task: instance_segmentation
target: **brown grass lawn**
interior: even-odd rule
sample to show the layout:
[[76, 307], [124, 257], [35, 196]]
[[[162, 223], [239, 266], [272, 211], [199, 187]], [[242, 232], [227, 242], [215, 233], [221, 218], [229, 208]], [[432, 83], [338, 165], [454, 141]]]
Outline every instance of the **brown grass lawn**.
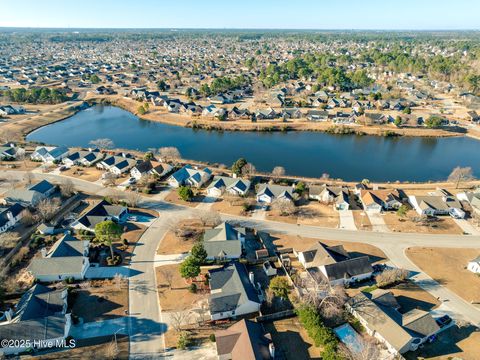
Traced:
[[118, 317], [125, 316], [125, 310], [128, 310], [128, 288], [125, 282], [118, 287], [113, 280], [92, 280], [90, 289], [79, 289], [75, 298], [72, 310], [74, 314], [84, 319], [84, 322], [88, 322], [106, 320]]
[[95, 166], [91, 167], [85, 167], [73, 166], [73, 167], [67, 170], [62, 172], [62, 174], [68, 176], [92, 182], [94, 182], [100, 179], [104, 171], [104, 170], [97, 169]]
[[[190, 292], [188, 289], [189, 284], [180, 276], [179, 269], [179, 264], [175, 264], [173, 265], [168, 265], [156, 267], [157, 284], [160, 302], [162, 311], [179, 311], [192, 308], [198, 301], [202, 299], [204, 295], [199, 291], [195, 294]], [[162, 271], [171, 271], [173, 275], [172, 288], [168, 289], [168, 284]]]
[[243, 201], [238, 201], [234, 203], [230, 204], [227, 200], [219, 199], [212, 205], [211, 209], [220, 213], [227, 213], [225, 214], [248, 216], [248, 212], [246, 215], [244, 212], [243, 205]]
[[407, 214], [407, 217], [402, 221], [395, 212], [386, 212], [383, 217], [386, 224], [392, 231], [399, 232], [421, 233], [440, 234], [463, 234], [463, 232], [459, 226], [455, 223], [453, 219], [447, 216], [438, 218], [440, 220], [434, 223], [435, 227], [429, 226], [423, 226], [411, 220], [411, 219], [419, 216], [414, 210], [410, 210]]
[[[354, 221], [356, 226], [358, 230], [372, 231], [372, 226], [370, 221], [366, 213], [362, 210], [353, 210], [352, 213], [353, 213]], [[362, 217], [362, 213], [364, 214]]]
[[[187, 202], [187, 201], [182, 200], [178, 195], [177, 189], [172, 189], [165, 198], [165, 202], [170, 202], [175, 204], [180, 205], [192, 207], [196, 207], [197, 205], [203, 201], [204, 197], [203, 195], [196, 195], [192, 200]], [[194, 192], [195, 194], [195, 190], [193, 190]]]
[[[113, 341], [113, 335], [104, 337], [86, 340], [77, 340], [75, 348], [67, 351], [55, 352], [43, 355], [31, 357], [31, 359], [51, 360], [62, 359], [84, 360], [97, 359], [111, 359], [110, 350]], [[127, 336], [117, 335], [117, 344], [119, 353], [116, 358], [118, 360], [127, 360], [129, 357], [129, 342]]]
[[321, 349], [316, 347], [315, 346], [303, 327], [300, 323], [297, 317], [294, 317], [264, 324], [266, 332], [271, 334], [276, 347], [284, 354], [287, 360], [320, 359], [320, 355]]
[[356, 257], [357, 256], [368, 255], [371, 259], [372, 262], [385, 261], [387, 258], [385, 254], [378, 248], [368, 244], [336, 241], [306, 238], [298, 236], [279, 234], [272, 234], [272, 237], [277, 239], [273, 242], [277, 246], [287, 248], [293, 248], [297, 251], [304, 251], [309, 249], [319, 241], [327, 245], [333, 246], [334, 245], [343, 245], [346, 251], [350, 252], [352, 256]]
[[[195, 242], [198, 241], [198, 237], [191, 237], [185, 240], [177, 237], [173, 231], [168, 231], [165, 236], [160, 243], [160, 245], [157, 250], [157, 254], [161, 255], [170, 254], [175, 254], [189, 252]], [[179, 222], [177, 226], [181, 227], [185, 227], [200, 232], [204, 232], [205, 228], [201, 222], [197, 219], [186, 219]]]
[[[220, 325], [206, 325], [201, 327], [193, 326], [185, 326], [185, 329], [189, 331], [192, 338], [196, 346], [206, 346], [211, 343], [209, 339], [210, 335], [215, 333], [215, 331], [219, 330], [224, 329], [233, 324], [234, 323], [227, 323]], [[164, 335], [166, 348], [176, 348], [178, 340], [179, 334], [174, 329], [170, 327]]]
[[293, 224], [297, 224], [297, 218], [295, 215], [291, 216], [287, 216], [281, 215], [280, 214], [277, 210], [271, 209], [270, 210], [266, 212], [266, 219], [268, 220], [282, 222]]
[[322, 204], [316, 201], [311, 201], [308, 205], [300, 206], [298, 209], [298, 223], [304, 225], [310, 225], [333, 228], [337, 228], [339, 225], [339, 216], [338, 212], [334, 210], [332, 205], [328, 205]]
[[480, 254], [480, 250], [476, 249], [431, 248], [415, 247], [407, 249], [406, 254], [413, 262], [430, 276], [441, 284], [445, 286], [467, 301], [471, 301], [480, 302], [480, 277], [466, 269], [467, 263]]

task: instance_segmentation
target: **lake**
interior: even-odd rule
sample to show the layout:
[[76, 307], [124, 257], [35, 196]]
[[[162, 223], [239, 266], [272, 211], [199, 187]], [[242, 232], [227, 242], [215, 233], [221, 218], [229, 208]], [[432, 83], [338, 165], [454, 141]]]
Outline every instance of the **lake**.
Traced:
[[145, 150], [169, 146], [178, 147], [183, 158], [225, 164], [229, 166], [240, 157], [244, 157], [260, 171], [271, 171], [274, 166], [284, 166], [287, 174], [310, 177], [319, 177], [326, 173], [332, 177], [352, 181], [366, 178], [376, 181], [421, 181], [446, 179], [453, 168], [457, 166], [470, 166], [475, 170], [480, 168], [480, 143], [476, 140], [464, 137], [440, 138], [365, 136], [349, 135], [334, 135], [317, 132], [222, 132], [198, 130], [143, 120], [122, 109], [111, 106], [96, 105], [65, 120], [48, 125], [38, 129], [27, 136], [27, 140], [43, 142], [49, 144], [72, 146], [88, 146], [90, 140], [101, 138], [110, 138], [117, 147], [135, 150]]

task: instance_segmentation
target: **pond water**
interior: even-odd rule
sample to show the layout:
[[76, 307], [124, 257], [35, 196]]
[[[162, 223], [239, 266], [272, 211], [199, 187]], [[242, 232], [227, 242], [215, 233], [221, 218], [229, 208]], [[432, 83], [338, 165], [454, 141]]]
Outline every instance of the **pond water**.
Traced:
[[276, 166], [284, 166], [287, 174], [311, 177], [319, 177], [326, 173], [332, 177], [352, 181], [366, 178], [377, 181], [421, 181], [446, 179], [453, 168], [457, 166], [471, 166], [475, 170], [480, 168], [480, 142], [474, 139], [463, 137], [439, 138], [362, 136], [352, 135], [334, 135], [317, 132], [225, 132], [197, 130], [140, 119], [134, 115], [118, 107], [96, 105], [67, 119], [38, 129], [27, 136], [27, 140], [43, 142], [49, 144], [72, 146], [88, 146], [89, 141], [100, 138], [110, 138], [117, 147], [135, 150], [145, 150], [169, 146], [178, 147], [183, 158], [225, 164], [229, 166], [240, 157], [244, 157], [260, 171], [270, 171]]

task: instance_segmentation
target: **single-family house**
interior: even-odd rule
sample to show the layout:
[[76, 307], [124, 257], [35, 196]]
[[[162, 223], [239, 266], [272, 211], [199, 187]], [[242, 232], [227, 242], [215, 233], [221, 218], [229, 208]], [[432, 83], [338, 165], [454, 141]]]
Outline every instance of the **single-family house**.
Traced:
[[245, 179], [228, 177], [224, 176], [215, 176], [213, 180], [207, 188], [207, 195], [214, 197], [220, 197], [225, 192], [226, 192], [232, 195], [241, 196], [245, 196], [248, 192], [250, 188], [250, 181]]
[[208, 259], [237, 259], [241, 257], [244, 248], [246, 231], [245, 228], [239, 227], [233, 227], [230, 223], [224, 222], [213, 229], [206, 230], [203, 237], [204, 241], [203, 242], [204, 249], [206, 250]]
[[11, 142], [5, 144], [0, 146], [0, 160], [12, 160], [17, 159], [18, 156], [25, 154], [25, 150], [21, 147], [17, 147], [15, 143]]
[[329, 113], [328, 111], [318, 110], [309, 110], [306, 116], [307, 120], [312, 121], [327, 121], [329, 118]]
[[480, 274], [480, 256], [477, 256], [476, 258], [469, 261], [467, 265], [467, 269], [472, 272], [475, 273]]
[[457, 194], [457, 199], [460, 201], [465, 201], [469, 203], [472, 209], [476, 214], [480, 215], [480, 192], [476, 191], [477, 192], [466, 191], [468, 192], [464, 192]]
[[103, 159], [104, 155], [99, 149], [94, 149], [90, 150], [80, 150], [71, 152], [67, 156], [62, 159], [62, 163], [70, 167], [75, 165], [79, 165], [89, 167], [93, 165]]
[[293, 191], [291, 187], [287, 186], [278, 185], [270, 184], [260, 184], [256, 196], [256, 200], [261, 203], [265, 203], [269, 204], [278, 199], [293, 201]]
[[169, 185], [173, 187], [187, 186], [191, 186], [199, 188], [211, 178], [211, 170], [207, 168], [201, 170], [194, 168], [189, 165], [186, 165], [171, 175], [167, 180]]
[[53, 245], [49, 251], [42, 249], [42, 258], [34, 258], [28, 268], [28, 270], [37, 281], [44, 282], [52, 282], [61, 281], [70, 278], [77, 280], [84, 279], [85, 274], [90, 265], [89, 260], [89, 246], [90, 242], [87, 240], [78, 240], [67, 233]]
[[25, 208], [22, 204], [18, 203], [13, 204], [5, 207], [1, 206], [0, 209], [0, 233], [5, 232], [12, 228], [20, 221], [23, 216], [23, 212]]
[[143, 161], [139, 161], [130, 171], [130, 175], [137, 180], [139, 180], [143, 177], [149, 175], [154, 175], [162, 178], [173, 170], [173, 166], [169, 164], [148, 160]]
[[4, 198], [6, 202], [11, 204], [15, 203], [19, 203], [25, 206], [34, 206], [38, 204], [41, 200], [51, 197], [56, 191], [57, 187], [46, 180], [43, 180], [39, 182], [25, 187], [21, 189], [13, 189], [8, 191], [4, 194]]
[[52, 289], [40, 284], [36, 284], [23, 294], [15, 308], [5, 312], [5, 321], [0, 322], [0, 339], [9, 339], [15, 341], [15, 346], [10, 347], [0, 344], [0, 354], [4, 356], [18, 354], [26, 351], [30, 348], [29, 343], [39, 349], [57, 347], [62, 341], [68, 337], [72, 323], [70, 315], [67, 311], [68, 307], [68, 294], [67, 289]]
[[310, 186], [309, 191], [309, 198], [319, 201], [326, 204], [333, 204], [336, 210], [348, 210], [350, 205], [349, 200], [348, 188], [339, 186], [319, 185], [321, 186]]
[[398, 209], [403, 204], [403, 200], [405, 196], [402, 190], [396, 189], [383, 189], [379, 190], [361, 190], [360, 193], [359, 198], [363, 206], [364, 210], [372, 212], [380, 212], [383, 210], [389, 210]]
[[101, 222], [108, 220], [112, 220], [118, 223], [122, 222], [128, 213], [128, 208], [124, 206], [118, 205], [113, 205], [106, 200], [102, 200], [91, 208], [83, 215], [76, 220], [71, 224], [71, 228], [78, 230], [87, 230], [93, 232], [95, 231], [95, 225]]
[[246, 270], [245, 265], [238, 262], [233, 262], [221, 268], [209, 270], [209, 280], [210, 290], [209, 301], [210, 316], [212, 320], [217, 320], [230, 318], [255, 313], [260, 310], [261, 301], [259, 297], [259, 290], [255, 287], [253, 273], [249, 275]]
[[311, 249], [298, 253], [298, 259], [310, 276], [318, 283], [326, 282], [332, 285], [343, 285], [360, 281], [370, 278], [374, 272], [368, 256], [353, 257], [344, 249], [342, 245], [332, 246], [328, 246], [318, 241]]
[[51, 163], [61, 161], [64, 157], [68, 156], [69, 149], [64, 146], [53, 147], [45, 146], [38, 146], [30, 156], [33, 161], [39, 161], [47, 163]]
[[449, 215], [456, 218], [465, 218], [465, 213], [462, 208], [460, 201], [447, 191], [443, 189], [439, 189], [425, 196], [409, 196], [409, 201], [413, 208], [421, 215], [435, 216], [444, 215]]
[[114, 155], [111, 155], [97, 163], [97, 167], [108, 171], [118, 176], [129, 171], [136, 164], [136, 160], [130, 157]]
[[378, 289], [369, 293], [361, 292], [349, 300], [346, 306], [350, 313], [358, 319], [369, 335], [374, 337], [386, 346], [389, 352], [396, 356], [411, 351], [417, 350], [420, 345], [424, 343], [433, 335], [437, 334], [441, 329], [429, 312], [418, 309], [413, 309], [404, 313], [400, 313], [397, 299], [392, 300], [393, 295], [387, 291]]
[[262, 324], [248, 319], [243, 319], [224, 330], [215, 331], [215, 341], [218, 358], [220, 360], [273, 360], [275, 357], [275, 348], [270, 334], [266, 334]]

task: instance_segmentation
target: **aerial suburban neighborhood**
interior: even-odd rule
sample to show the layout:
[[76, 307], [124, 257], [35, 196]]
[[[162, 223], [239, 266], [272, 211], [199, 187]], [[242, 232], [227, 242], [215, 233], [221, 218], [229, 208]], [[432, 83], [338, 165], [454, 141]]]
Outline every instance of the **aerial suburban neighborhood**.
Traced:
[[[409, 0], [398, 14], [393, 4], [377, 10], [374, 1], [314, 4], [299, 0], [313, 9], [290, 13], [273, 1], [228, 5], [212, 0], [188, 5], [139, 0], [140, 7], [127, 0], [106, 19], [86, 12], [97, 8], [93, 1], [85, 0], [85, 9], [61, 8], [46, 0], [43, 7], [31, 0], [25, 8], [9, 0], [0, 9], [10, 20], [0, 20], [0, 359], [50, 359], [347, 360], [480, 359], [480, 180], [476, 179], [480, 165], [480, 8], [455, 10], [456, 18], [442, 8], [435, 19], [428, 18], [435, 1], [419, 5]], [[369, 24], [365, 14], [382, 15], [378, 25]], [[145, 24], [133, 22], [131, 14], [142, 10]], [[257, 9], [263, 20], [245, 15]], [[420, 15], [427, 19], [424, 27], [415, 25]]]

